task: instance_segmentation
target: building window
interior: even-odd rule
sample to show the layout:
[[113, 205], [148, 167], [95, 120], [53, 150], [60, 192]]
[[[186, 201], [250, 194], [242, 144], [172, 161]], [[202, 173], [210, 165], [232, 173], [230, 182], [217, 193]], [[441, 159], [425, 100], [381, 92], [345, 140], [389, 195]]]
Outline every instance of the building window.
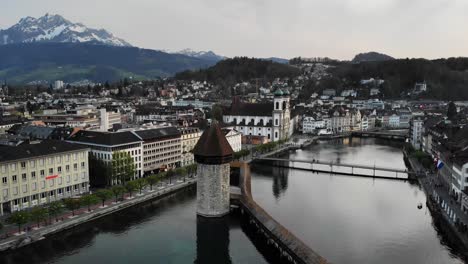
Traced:
[[31, 172], [31, 178], [34, 179], [36, 178], [36, 172]]
[[278, 138], [278, 132], [275, 132], [275, 138]]
[[73, 166], [75, 171], [78, 169], [78, 165], [76, 162]]
[[12, 176], [12, 180], [15, 184], [17, 181], [17, 176], [15, 175]]
[[2, 177], [2, 182], [3, 184], [7, 184], [7, 177]]
[[277, 119], [275, 119], [275, 125], [279, 125], [279, 120]]
[[24, 169], [26, 168], [26, 162], [21, 162], [21, 168]]
[[37, 185], [36, 183], [32, 183], [32, 190], [35, 191], [36, 191]]
[[66, 171], [68, 172], [70, 170], [70, 166], [68, 165], [66, 165]]
[[23, 173], [22, 176], [22, 180], [25, 181], [27, 180], [27, 176], [26, 173]]
[[43, 177], [45, 176], [45, 171], [44, 170], [40, 170], [40, 174], [42, 178]]
[[279, 110], [279, 102], [276, 102], [276, 106], [275, 109], [278, 110]]
[[53, 168], [50, 168], [49, 170], [49, 174], [52, 175], [54, 171]]

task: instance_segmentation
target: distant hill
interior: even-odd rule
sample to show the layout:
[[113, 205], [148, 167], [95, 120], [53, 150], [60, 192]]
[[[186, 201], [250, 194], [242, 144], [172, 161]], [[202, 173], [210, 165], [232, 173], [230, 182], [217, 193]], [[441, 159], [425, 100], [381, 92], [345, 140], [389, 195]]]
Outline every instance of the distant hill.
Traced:
[[394, 60], [394, 58], [388, 55], [376, 52], [369, 52], [365, 53], [361, 53], [357, 55], [353, 58], [352, 63], [368, 62], [377, 61], [385, 61]]
[[28, 43], [0, 45], [0, 79], [13, 83], [26, 83], [39, 80], [51, 81], [59, 79], [68, 82], [86, 79], [99, 82], [106, 81], [114, 81], [126, 77], [132, 77], [138, 79], [150, 79], [150, 78], [171, 76], [178, 72], [204, 68], [214, 65], [214, 62], [188, 56], [132, 47], [123, 47], [85, 43], [50, 43]]
[[117, 46], [131, 46], [128, 42], [115, 36], [111, 33], [103, 29], [95, 29], [89, 28], [80, 23], [73, 23], [59, 15], [51, 15], [47, 14], [39, 18], [27, 17], [23, 18], [16, 24], [5, 30], [0, 30], [0, 45], [23, 43], [52, 42], [65, 42], [82, 43], [87, 42], [94, 43]]
[[270, 58], [265, 58], [262, 60], [267, 60], [283, 64], [287, 64], [290, 62], [288, 61], [290, 60], [276, 57], [268, 57]]
[[215, 65], [206, 69], [194, 71], [185, 71], [175, 75], [175, 79], [208, 81], [215, 82], [232, 82], [230, 83], [248, 81], [254, 79], [272, 80], [276, 78], [294, 77], [300, 75], [301, 71], [297, 68], [292, 66], [271, 61], [270, 60], [242, 57], [234, 57], [236, 58], [222, 60]]
[[413, 90], [416, 83], [427, 82], [427, 92], [419, 97], [450, 100], [468, 100], [468, 58], [449, 58], [447, 59], [428, 60], [424, 59], [399, 59], [383, 61], [378, 61], [355, 63], [342, 63], [331, 69], [335, 87], [359, 87], [360, 79], [377, 78], [384, 80], [381, 90], [386, 98], [397, 98], [402, 95], [406, 95]]
[[179, 54], [197, 58], [209, 61], [212, 61], [217, 62], [221, 60], [225, 59], [225, 57], [217, 54], [212, 51], [195, 51], [191, 49], [185, 49], [183, 50], [172, 53], [175, 54]]

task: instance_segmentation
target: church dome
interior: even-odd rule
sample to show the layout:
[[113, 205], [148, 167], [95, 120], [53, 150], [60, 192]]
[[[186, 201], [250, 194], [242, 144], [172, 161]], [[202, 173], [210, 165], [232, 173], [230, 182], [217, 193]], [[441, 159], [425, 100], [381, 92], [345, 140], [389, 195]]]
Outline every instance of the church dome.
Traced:
[[284, 90], [283, 93], [283, 95], [290, 95], [289, 91], [288, 90]]
[[283, 91], [281, 89], [277, 89], [274, 94], [276, 96], [283, 96]]

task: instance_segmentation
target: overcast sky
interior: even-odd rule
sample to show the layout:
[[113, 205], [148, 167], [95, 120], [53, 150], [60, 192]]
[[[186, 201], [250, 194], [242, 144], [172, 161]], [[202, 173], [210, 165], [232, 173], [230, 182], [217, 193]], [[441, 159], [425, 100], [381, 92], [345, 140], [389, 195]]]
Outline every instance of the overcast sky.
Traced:
[[274, 56], [288, 58], [299, 56], [307, 57], [324, 56], [341, 59], [350, 59], [357, 53], [368, 51], [379, 51], [398, 58], [411, 57], [434, 58], [456, 56], [468, 56], [468, 0], [462, 0], [72, 0], [0, 0], [0, 28], [5, 29], [18, 22], [20, 18], [27, 16], [39, 17], [46, 13], [59, 14], [74, 22], [81, 22], [89, 27], [104, 28], [129, 42], [135, 46], [154, 49], [180, 50], [186, 48], [197, 50], [210, 50], [226, 56], [245, 56], [268, 57]]

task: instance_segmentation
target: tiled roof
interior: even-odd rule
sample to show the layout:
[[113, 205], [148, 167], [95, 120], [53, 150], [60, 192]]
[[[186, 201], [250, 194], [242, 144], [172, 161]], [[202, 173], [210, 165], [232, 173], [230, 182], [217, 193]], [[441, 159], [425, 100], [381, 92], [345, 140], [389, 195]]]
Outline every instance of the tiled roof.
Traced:
[[214, 122], [211, 127], [204, 131], [193, 151], [197, 162], [207, 164], [218, 164], [230, 162], [234, 153], [232, 148], [227, 140], [218, 123]]
[[274, 106], [272, 102], [266, 103], [247, 103], [241, 102], [239, 98], [234, 98], [232, 103], [230, 107], [224, 109], [224, 115], [228, 115], [249, 116], [272, 116]]
[[15, 147], [13, 146], [0, 146], [0, 162], [12, 161], [17, 160], [31, 158], [41, 156], [58, 154], [60, 153], [87, 149], [87, 147], [82, 145], [74, 144], [62, 141], [47, 140], [37, 144], [23, 144]]
[[105, 132], [87, 131], [81, 130], [76, 133], [69, 138], [70, 141], [85, 143], [95, 144], [102, 145], [106, 145], [110, 146], [126, 144], [141, 142], [142, 140], [136, 135], [131, 132], [127, 131], [121, 132]]

